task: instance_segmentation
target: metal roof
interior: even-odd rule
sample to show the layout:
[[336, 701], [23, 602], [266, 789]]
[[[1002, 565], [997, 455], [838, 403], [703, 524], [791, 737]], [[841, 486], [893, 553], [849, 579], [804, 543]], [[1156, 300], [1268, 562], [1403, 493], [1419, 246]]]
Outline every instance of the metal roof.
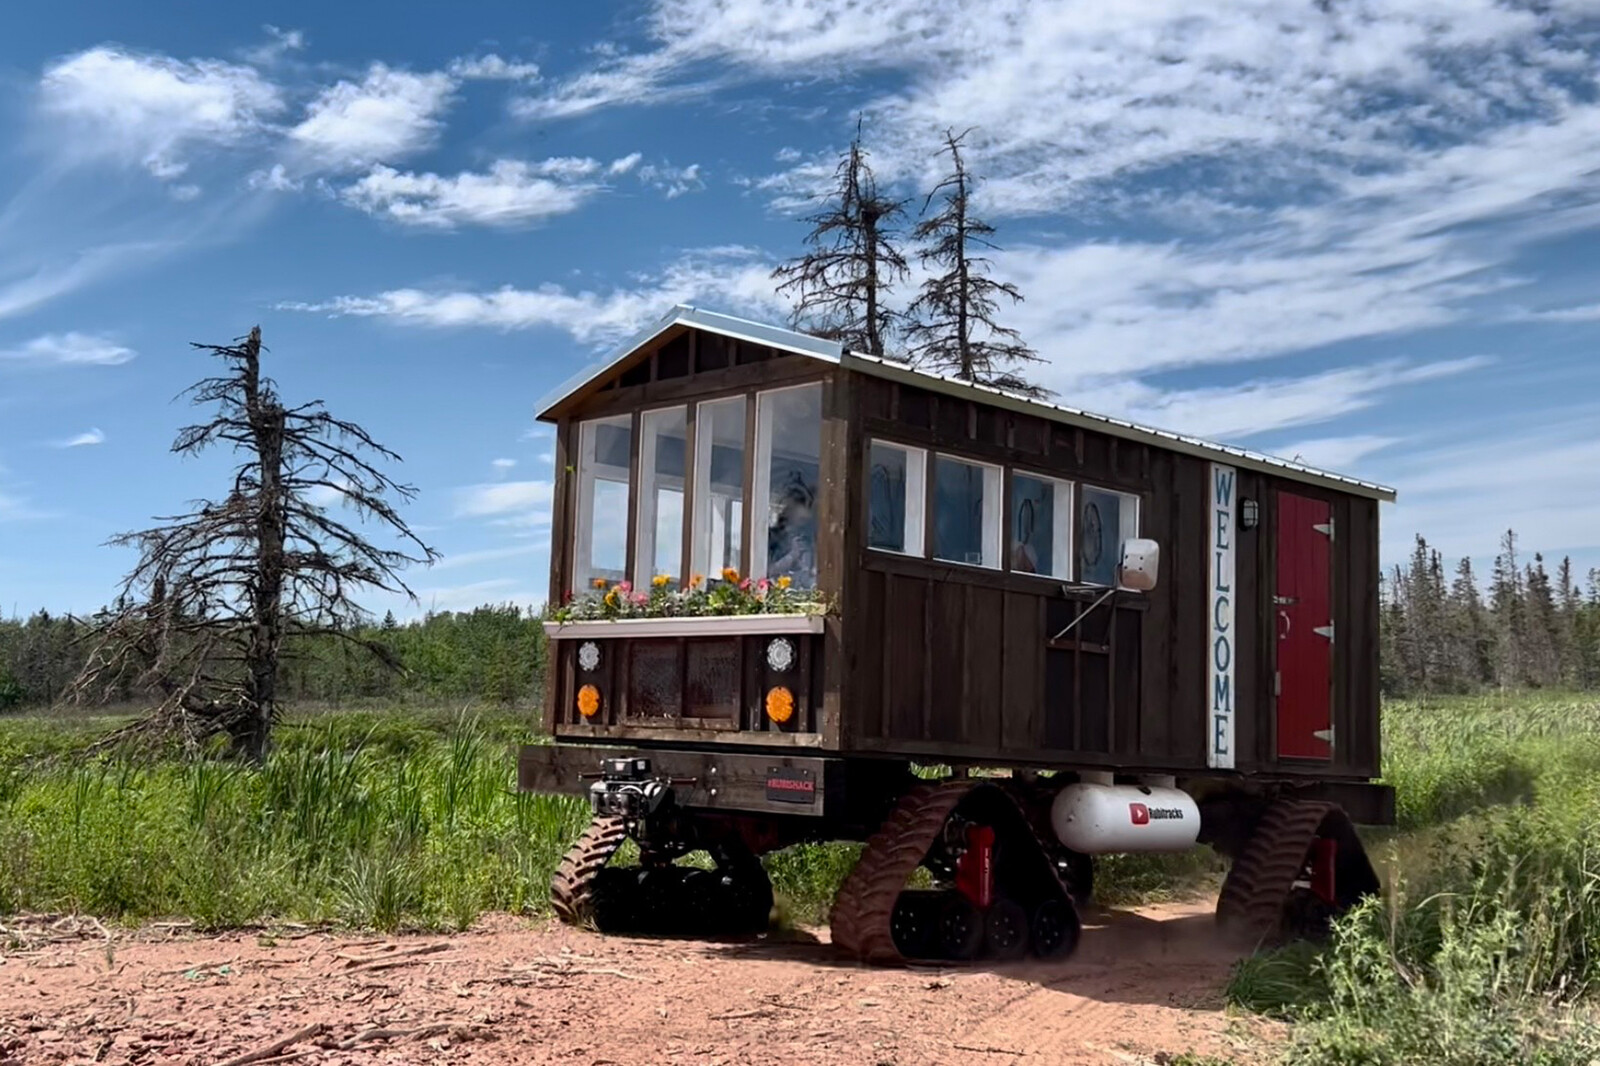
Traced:
[[1393, 488], [1265, 454], [1050, 402], [1027, 398], [990, 386], [927, 372], [896, 360], [845, 350], [841, 344], [803, 333], [679, 304], [670, 313], [558, 387], [539, 402], [540, 418], [554, 418], [557, 408], [606, 378], [633, 354], [669, 331], [684, 325], [809, 357], [856, 371], [929, 389], [1171, 450], [1389, 502], [1397, 497]]

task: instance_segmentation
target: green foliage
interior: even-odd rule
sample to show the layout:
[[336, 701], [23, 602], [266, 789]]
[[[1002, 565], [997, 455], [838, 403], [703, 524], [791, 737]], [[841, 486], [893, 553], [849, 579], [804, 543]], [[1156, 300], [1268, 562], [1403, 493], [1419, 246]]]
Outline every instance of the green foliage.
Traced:
[[1475, 1066], [1493, 1063], [1592, 1064], [1600, 1054], [1600, 1031], [1585, 1012], [1600, 990], [1600, 701], [1579, 697], [1487, 698], [1389, 705], [1385, 720], [1385, 777], [1399, 789], [1401, 825], [1411, 831], [1391, 842], [1390, 899], [1369, 901], [1341, 920], [1327, 946], [1296, 945], [1240, 963], [1229, 986], [1230, 998], [1244, 1007], [1301, 1021], [1286, 1060], [1306, 1066]]
[[573, 597], [552, 612], [552, 618], [559, 622], [645, 618], [769, 614], [821, 613], [826, 606], [813, 589], [793, 589], [787, 575], [776, 580], [740, 578], [735, 570], [725, 569], [720, 580], [707, 581], [700, 575], [692, 575], [686, 587], [676, 587], [666, 574], [653, 578], [650, 590], [637, 590], [626, 580], [607, 586], [605, 579], [596, 579], [594, 591]]

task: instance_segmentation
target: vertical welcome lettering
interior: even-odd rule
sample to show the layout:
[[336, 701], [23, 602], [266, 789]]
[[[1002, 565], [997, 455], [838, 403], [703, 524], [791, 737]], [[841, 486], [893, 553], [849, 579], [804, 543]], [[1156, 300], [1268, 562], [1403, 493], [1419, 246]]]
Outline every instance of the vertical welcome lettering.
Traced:
[[1236, 470], [1229, 466], [1211, 463], [1208, 523], [1209, 555], [1209, 602], [1207, 763], [1210, 768], [1232, 769], [1234, 765], [1234, 610], [1235, 556], [1234, 551]]

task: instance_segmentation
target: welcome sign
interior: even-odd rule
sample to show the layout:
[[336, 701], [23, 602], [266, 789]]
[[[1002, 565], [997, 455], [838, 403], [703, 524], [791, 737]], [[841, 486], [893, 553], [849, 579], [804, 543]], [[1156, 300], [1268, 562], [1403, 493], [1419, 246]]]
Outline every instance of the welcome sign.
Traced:
[[1236, 569], [1234, 544], [1237, 477], [1235, 467], [1212, 463], [1210, 467], [1208, 536], [1209, 542], [1209, 619], [1207, 763], [1210, 768], [1230, 769], [1234, 767], [1234, 661], [1235, 641], [1233, 588]]

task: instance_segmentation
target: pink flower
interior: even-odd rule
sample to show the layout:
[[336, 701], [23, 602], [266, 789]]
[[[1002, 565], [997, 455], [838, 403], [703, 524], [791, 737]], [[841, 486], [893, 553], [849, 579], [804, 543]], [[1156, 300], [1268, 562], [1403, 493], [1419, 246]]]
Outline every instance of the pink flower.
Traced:
[[749, 591], [751, 587], [751, 582], [749, 578], [744, 578], [739, 582], [738, 587], [741, 591]]
[[630, 582], [624, 579], [623, 581], [619, 582], [616, 587], [624, 594], [631, 592], [632, 586]]
[[647, 604], [649, 598], [646, 593], [635, 593], [632, 597], [632, 602], [637, 605], [643, 605]]
[[765, 593], [770, 588], [771, 584], [770, 580], [766, 578], [761, 578], [757, 585], [758, 591]]

